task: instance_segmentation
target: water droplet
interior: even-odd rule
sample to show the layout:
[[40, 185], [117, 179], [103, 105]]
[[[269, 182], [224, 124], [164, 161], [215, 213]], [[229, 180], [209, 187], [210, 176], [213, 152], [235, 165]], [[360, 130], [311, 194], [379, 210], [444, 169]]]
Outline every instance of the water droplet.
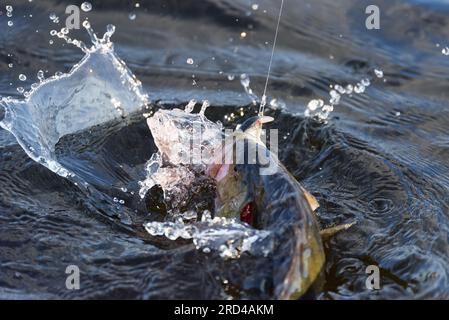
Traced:
[[449, 56], [449, 47], [446, 47], [442, 49], [442, 54], [448, 56]]
[[312, 100], [308, 103], [307, 107], [310, 111], [314, 111], [318, 109], [319, 108], [321, 108], [324, 104], [323, 100], [319, 99], [314, 99], [316, 100]]
[[23, 87], [19, 87], [18, 86], [17, 91], [22, 94], [24, 92], [24, 88]]
[[87, 2], [83, 2], [81, 5], [81, 9], [85, 12], [88, 12], [92, 10], [92, 6], [91, 3]]
[[378, 69], [374, 69], [374, 71], [375, 75], [379, 78], [382, 78], [383, 76], [384, 75], [382, 70]]
[[117, 197], [114, 197], [113, 200], [113, 202], [117, 203], [119, 201]]
[[197, 102], [195, 99], [191, 99], [188, 104], [187, 104], [185, 108], [185, 112], [190, 113], [192, 112]]
[[351, 94], [353, 92], [354, 88], [354, 86], [350, 84], [349, 83], [346, 87], [346, 92], [347, 94]]
[[9, 63], [8, 66], [10, 68], [14, 67], [13, 66], [13, 63]]
[[329, 102], [334, 105], [338, 105], [340, 101], [341, 97], [341, 95], [335, 90], [331, 90], [329, 93], [331, 97], [331, 100], [330, 98]]
[[360, 94], [358, 93], [363, 93], [365, 90], [365, 86], [359, 83], [354, 87], [354, 92]]
[[88, 22], [90, 21], [85, 20], [85, 22], [84, 20], [82, 24], [83, 26], [83, 27], [87, 29], [91, 27], [90, 23]]
[[54, 13], [50, 13], [49, 17], [51, 21], [54, 21], [57, 17], [58, 16]]
[[8, 21], [7, 24], [10, 28], [11, 27], [13, 26], [13, 22], [12, 21]]
[[341, 94], [345, 94], [346, 92], [345, 88], [344, 88], [341, 86], [337, 84], [336, 86], [335, 84], [335, 88], [334, 86], [335, 90], [336, 90]]
[[247, 33], [245, 32], [241, 32], [240, 36], [241, 38], [245, 38], [247, 35]]
[[325, 112], [332, 112], [334, 109], [335, 108], [331, 105], [325, 105], [322, 107], [322, 111]]
[[56, 30], [51, 30], [50, 33], [51, 36], [56, 36], [57, 32]]
[[208, 100], [204, 100], [200, 111], [199, 114], [204, 116], [206, 109], [210, 106], [210, 102]]
[[187, 64], [192, 65], [193, 65], [194, 61], [192, 58], [189, 58], [186, 60]]
[[108, 24], [107, 26], [107, 30], [108, 34], [112, 35], [115, 31], [115, 26], [111, 24]]
[[361, 82], [362, 85], [366, 87], [368, 87], [370, 84], [370, 80], [368, 79], [362, 79]]
[[130, 20], [135, 20], [136, 18], [136, 14], [132, 12], [131, 12], [128, 17], [129, 17]]
[[20, 74], [19, 76], [19, 80], [22, 81], [26, 81], [27, 77], [23, 74]]
[[44, 79], [44, 72], [41, 70], [40, 69], [37, 73], [37, 77], [40, 82], [42, 82]]
[[253, 8], [251, 9], [255, 11], [259, 9], [259, 4], [252, 4], [251, 8]]
[[240, 78], [242, 86], [247, 87], [249, 86], [250, 82], [250, 80], [247, 74], [241, 74]]
[[227, 78], [228, 78], [229, 81], [233, 81], [235, 79], [235, 75], [231, 74], [229, 74]]

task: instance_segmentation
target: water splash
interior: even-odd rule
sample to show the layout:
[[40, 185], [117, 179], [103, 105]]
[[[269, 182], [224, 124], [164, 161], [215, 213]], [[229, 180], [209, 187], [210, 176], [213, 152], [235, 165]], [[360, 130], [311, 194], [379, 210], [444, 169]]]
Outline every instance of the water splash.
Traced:
[[199, 172], [204, 171], [206, 164], [210, 164], [215, 155], [215, 148], [223, 140], [222, 124], [212, 122], [206, 118], [204, 114], [209, 104], [207, 100], [203, 102], [200, 113], [191, 113], [197, 101], [192, 99], [186, 106], [184, 110], [177, 109], [171, 110], [159, 110], [151, 117], [147, 121], [153, 136], [156, 145], [159, 151], [153, 155], [146, 165], [146, 178], [139, 182], [140, 187], [139, 194], [142, 199], [154, 185], [160, 185], [164, 192], [165, 199], [175, 208], [188, 197], [191, 192], [190, 188]]
[[[256, 106], [260, 102], [268, 105], [272, 110], [286, 110], [286, 103], [281, 100], [276, 98], [272, 98], [268, 104], [267, 103], [267, 96], [263, 96], [261, 98], [251, 89], [250, 84], [250, 77], [246, 74], [240, 74], [240, 82], [246, 93], [251, 100], [253, 105]], [[249, 111], [249, 110], [242, 107], [236, 111], [228, 113], [224, 115], [224, 120], [226, 124], [228, 124], [236, 122], [240, 119], [244, 117]], [[234, 80], [235, 75], [228, 75], [228, 80]], [[260, 107], [259, 109], [259, 115], [260, 113]], [[255, 113], [257, 114], [257, 110]]]
[[[351, 96], [354, 94], [361, 94], [365, 92], [366, 88], [370, 86], [371, 82], [368, 78], [364, 78], [359, 82], [354, 85], [350, 84], [344, 86], [337, 84], [330, 87], [332, 88], [329, 92], [330, 98], [327, 104], [321, 99], [314, 99], [309, 102], [305, 111], [304, 112], [304, 117], [311, 117], [316, 119], [320, 122], [326, 122], [330, 114], [334, 109], [334, 107], [340, 103], [342, 96], [346, 95]], [[380, 73], [375, 71], [376, 76], [380, 77], [384, 77], [382, 72], [382, 76], [380, 76]]]
[[[1, 127], [11, 132], [28, 155], [34, 160], [61, 176], [71, 179], [80, 186], [85, 184], [84, 174], [88, 174], [89, 168], [80, 168], [79, 172], [68, 169], [61, 164], [55, 152], [56, 144], [63, 137], [118, 118], [124, 117], [148, 104], [148, 96], [142, 92], [141, 84], [126, 66], [124, 62], [116, 56], [110, 39], [116, 28], [111, 25], [107, 26], [107, 31], [102, 38], [98, 38], [88, 23], [82, 23], [89, 34], [93, 45], [89, 48], [81, 41], [69, 38], [67, 29], [63, 28], [54, 35], [81, 49], [86, 54], [67, 74], [57, 73], [52, 77], [45, 79], [42, 71], [37, 72], [39, 82], [32, 85], [30, 91], [25, 92], [21, 87], [19, 91], [25, 94], [25, 99], [16, 99], [9, 97], [0, 99], [0, 105], [5, 111], [4, 117], [0, 123]], [[121, 109], [116, 108], [119, 102]]]
[[250, 87], [250, 79], [248, 75], [246, 74], [241, 74], [240, 77], [240, 82], [248, 96], [251, 98], [253, 105], [256, 105], [259, 100], [260, 100], [259, 98], [253, 91]]
[[[204, 178], [207, 165], [217, 158], [216, 147], [220, 146], [225, 136], [221, 123], [213, 123], [205, 117], [204, 113], [209, 105], [209, 101], [204, 101], [201, 110], [198, 114], [191, 113], [197, 101], [191, 100], [184, 109], [164, 110], [159, 110], [151, 117], [147, 121], [159, 151], [152, 155], [146, 166], [146, 179], [140, 182], [140, 195], [142, 199], [153, 186], [158, 185], [163, 189], [165, 202], [171, 206], [164, 222], [151, 221], [144, 225], [147, 232], [154, 236], [163, 236], [170, 240], [185, 239], [191, 239], [197, 249], [207, 254], [213, 251], [218, 253], [223, 259], [238, 259], [244, 251], [254, 256], [268, 256], [272, 251], [273, 236], [271, 231], [263, 230], [257, 230], [246, 224], [236, 220], [219, 217], [212, 218], [209, 211], [203, 212], [201, 220], [196, 222], [198, 214], [190, 209], [183, 211], [179, 209], [185, 205], [196, 191], [195, 184], [201, 184], [203, 188], [210, 182], [212, 190], [215, 182]], [[200, 161], [193, 160], [199, 153], [201, 154]]]
[[[10, 5], [6, 5], [6, 15], [8, 18], [12, 18], [13, 14], [13, 7]], [[7, 25], [10, 27], [12, 27], [14, 23], [13, 22], [12, 20], [8, 20]]]
[[50, 13], [49, 17], [50, 21], [51, 21], [56, 24], [60, 23], [59, 22], [59, 17], [54, 13]]
[[169, 221], [165, 222], [149, 222], [144, 225], [147, 232], [154, 236], [163, 236], [170, 240], [185, 239], [192, 239], [193, 243], [197, 249], [207, 254], [213, 251], [217, 252], [223, 259], [238, 259], [243, 252], [247, 252], [254, 256], [258, 256], [267, 257], [272, 250], [273, 245], [270, 231], [258, 230], [251, 227], [234, 219], [229, 219], [222, 217], [211, 218], [211, 214], [207, 211], [203, 212], [201, 221], [195, 223], [187, 222], [182, 217], [173, 222]]
[[205, 100], [205, 102], [204, 100], [200, 111], [199, 114], [201, 117], [205, 117], [205, 113], [206, 109], [210, 106], [210, 102], [207, 100]]
[[[191, 113], [190, 108], [184, 111], [179, 109], [167, 110], [159, 110], [151, 117], [147, 119], [148, 124], [153, 135], [156, 145], [167, 161], [172, 164], [180, 164], [185, 165], [194, 164], [199, 165], [210, 164], [214, 156], [214, 149], [216, 145], [222, 141], [223, 135], [222, 131], [223, 127], [221, 123], [216, 123], [209, 120], [201, 113]], [[201, 108], [205, 111], [209, 103], [206, 100]], [[192, 100], [189, 104], [194, 104]]]
[[188, 104], [186, 106], [184, 110], [187, 113], [191, 113], [193, 110], [197, 102], [195, 99], [191, 99], [193, 100], [190, 100]]

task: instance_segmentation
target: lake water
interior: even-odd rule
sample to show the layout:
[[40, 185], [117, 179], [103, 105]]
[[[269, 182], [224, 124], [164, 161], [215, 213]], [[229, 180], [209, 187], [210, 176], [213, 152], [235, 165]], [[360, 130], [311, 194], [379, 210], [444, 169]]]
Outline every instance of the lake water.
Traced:
[[[282, 18], [268, 91], [269, 98], [282, 102], [266, 108], [280, 134], [280, 158], [287, 168], [319, 200], [318, 220], [323, 227], [356, 221], [356, 225], [325, 243], [326, 259], [323, 289], [315, 296], [319, 299], [358, 299], [449, 298], [449, 57], [441, 52], [449, 43], [449, 3], [445, 1], [376, 1], [381, 13], [379, 30], [367, 30], [365, 25], [367, 1], [340, 0], [287, 1]], [[235, 287], [244, 274], [258, 273], [238, 260], [224, 260], [215, 254], [205, 255], [188, 242], [152, 238], [142, 226], [146, 222], [160, 219], [165, 213], [152, 205], [158, 198], [140, 200], [138, 181], [145, 179], [145, 164], [156, 149], [135, 96], [123, 96], [119, 73], [115, 74], [110, 60], [97, 59], [90, 62], [96, 77], [91, 82], [80, 76], [67, 83], [57, 82], [36, 104], [33, 112], [25, 113], [14, 122], [11, 130], [24, 137], [20, 145], [9, 131], [0, 128], [0, 298], [190, 298], [270, 298], [269, 294]], [[191, 99], [211, 101], [207, 116], [231, 129], [240, 121], [240, 108], [248, 115], [255, 109], [239, 81], [242, 74], [248, 75], [256, 96], [262, 95], [280, 1], [271, 0], [153, 0], [125, 3], [121, 1], [92, 1], [92, 11], [80, 13], [100, 36], [110, 23], [117, 27], [112, 39], [116, 53], [133, 73], [139, 96], [149, 94], [149, 109], [184, 107]], [[0, 1], [0, 96], [24, 100], [20, 86], [26, 91], [38, 80], [36, 74], [41, 69], [47, 78], [58, 72], [67, 72], [85, 56], [81, 50], [50, 34], [51, 29], [62, 29], [66, 16], [64, 12], [70, 1]], [[370, 85], [360, 94], [343, 95], [325, 123], [303, 116], [309, 101], [315, 99], [329, 100], [330, 86], [356, 84], [363, 79], [370, 79]], [[32, 151], [28, 138], [38, 131], [56, 143], [46, 159], [57, 159], [58, 165], [77, 174], [80, 179], [65, 178], [36, 161], [47, 149]], [[64, 126], [54, 137], [46, 124], [51, 123], [54, 97], [60, 98], [83, 89], [83, 98], [71, 106]], [[110, 119], [108, 109], [103, 109], [101, 92], [136, 104], [125, 117]], [[66, 290], [67, 265], [77, 265], [81, 271], [81, 290]], [[378, 265], [381, 276], [381, 290], [370, 291], [366, 287], [368, 265]], [[69, 34], [90, 44], [88, 33], [82, 28]], [[8, 17], [6, 7], [13, 5], [12, 17]], [[58, 24], [48, 18], [53, 13], [59, 18]], [[375, 69], [384, 73], [382, 77], [376, 76]]]

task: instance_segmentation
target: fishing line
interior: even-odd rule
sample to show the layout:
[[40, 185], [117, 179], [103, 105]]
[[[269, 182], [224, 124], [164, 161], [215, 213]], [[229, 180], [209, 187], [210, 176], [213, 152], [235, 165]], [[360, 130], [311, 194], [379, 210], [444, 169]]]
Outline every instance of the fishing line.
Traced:
[[263, 116], [266, 103], [266, 93], [268, 85], [270, 75], [271, 71], [272, 63], [276, 45], [278, 33], [279, 31], [280, 22], [282, 14], [284, 2], [284, 0], [281, 0], [281, 3], [278, 17], [276, 29], [273, 43], [271, 55], [265, 85], [259, 110], [259, 116]]

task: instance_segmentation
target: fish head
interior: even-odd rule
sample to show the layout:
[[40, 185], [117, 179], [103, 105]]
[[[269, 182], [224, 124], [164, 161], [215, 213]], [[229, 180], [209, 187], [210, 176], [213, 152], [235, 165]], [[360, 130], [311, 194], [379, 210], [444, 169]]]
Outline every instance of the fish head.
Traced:
[[[263, 197], [263, 187], [260, 175], [260, 164], [256, 161], [250, 162], [248, 154], [249, 150], [254, 150], [257, 146], [257, 152], [269, 153], [265, 146], [260, 140], [263, 124], [273, 121], [274, 119], [268, 116], [257, 116], [248, 119], [241, 124], [237, 126], [235, 133], [227, 139], [232, 139], [232, 143], [227, 143], [224, 151], [225, 155], [232, 153], [231, 163], [226, 163], [214, 164], [208, 168], [208, 173], [216, 182], [217, 197], [215, 203], [215, 212], [217, 216], [232, 217], [237, 218], [255, 227], [261, 228], [259, 216], [257, 212]], [[240, 142], [246, 154], [238, 161], [237, 151], [236, 145]]]
[[235, 218], [252, 226], [256, 227], [257, 221], [257, 210], [258, 194], [254, 190], [254, 185], [252, 181], [248, 181], [247, 176], [248, 165], [223, 164], [211, 167], [208, 171], [209, 176], [215, 179], [216, 185], [215, 215], [230, 218]]
[[269, 116], [256, 116], [248, 119], [241, 124], [237, 126], [236, 131], [242, 132], [249, 136], [252, 136], [253, 138], [260, 139], [263, 124], [268, 123], [274, 121], [274, 118]]

